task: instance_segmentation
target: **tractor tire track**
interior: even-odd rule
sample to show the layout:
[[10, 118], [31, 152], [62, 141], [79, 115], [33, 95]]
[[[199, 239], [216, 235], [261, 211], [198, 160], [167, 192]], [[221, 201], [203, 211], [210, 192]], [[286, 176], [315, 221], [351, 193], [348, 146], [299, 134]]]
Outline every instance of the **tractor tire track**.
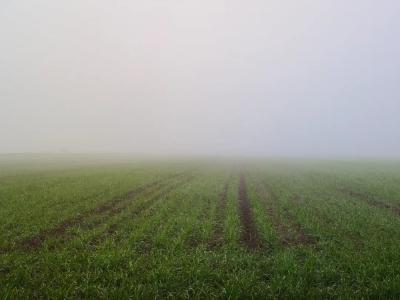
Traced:
[[[166, 180], [182, 176], [184, 174], [176, 174], [164, 180], [157, 180], [144, 185], [130, 191], [124, 195], [119, 197], [116, 197], [98, 206], [84, 212], [76, 216], [69, 218], [52, 228], [43, 230], [36, 235], [16, 243], [16, 245], [7, 249], [1, 249], [0, 253], [6, 253], [18, 250], [27, 252], [37, 250], [43, 247], [45, 241], [54, 238], [59, 238], [70, 239], [68, 230], [82, 226], [86, 229], [90, 229], [100, 225], [106, 221], [110, 217], [118, 213], [128, 206], [137, 196], [148, 190], [156, 188]], [[89, 224], [87, 224], [87, 220], [90, 218], [100, 217], [104, 217]]]
[[242, 235], [241, 239], [244, 245], [250, 250], [254, 251], [262, 248], [262, 242], [257, 228], [254, 219], [250, 201], [249, 201], [247, 193], [247, 188], [244, 174], [240, 172], [239, 179], [239, 184], [238, 193], [239, 199], [240, 219], [242, 226], [243, 232], [242, 230]]
[[[145, 196], [149, 195], [150, 199], [142, 204], [141, 206], [137, 207], [131, 211], [128, 215], [118, 222], [119, 224], [132, 218], [140, 216], [144, 212], [152, 207], [158, 203], [162, 195], [168, 195], [172, 191], [185, 184], [191, 182], [194, 178], [194, 176], [189, 176], [178, 182], [169, 185], [167, 184], [164, 186], [153, 195], [150, 195], [155, 191], [150, 191], [140, 196]], [[116, 235], [121, 226], [116, 223], [112, 224], [105, 230], [100, 234], [95, 237], [88, 242], [91, 247], [95, 247], [103, 242], [108, 238]]]

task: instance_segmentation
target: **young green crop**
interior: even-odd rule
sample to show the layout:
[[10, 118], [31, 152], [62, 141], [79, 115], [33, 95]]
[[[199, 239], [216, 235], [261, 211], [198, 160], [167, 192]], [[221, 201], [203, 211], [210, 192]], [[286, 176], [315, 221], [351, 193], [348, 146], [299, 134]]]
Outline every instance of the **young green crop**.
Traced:
[[[0, 299], [29, 298], [112, 298], [116, 299], [181, 298], [261, 299], [270, 298], [374, 298], [395, 299], [400, 297], [400, 216], [395, 213], [399, 203], [400, 188], [397, 183], [400, 176], [400, 163], [356, 162], [247, 161], [239, 168], [229, 162], [165, 161], [141, 163], [129, 161], [85, 163], [70, 165], [66, 163], [37, 166], [7, 163], [0, 176]], [[260, 248], [252, 249], [243, 238], [244, 222], [240, 202], [245, 196], [250, 205], [251, 230], [256, 230], [261, 242]], [[240, 176], [245, 176], [245, 194], [240, 194]]]

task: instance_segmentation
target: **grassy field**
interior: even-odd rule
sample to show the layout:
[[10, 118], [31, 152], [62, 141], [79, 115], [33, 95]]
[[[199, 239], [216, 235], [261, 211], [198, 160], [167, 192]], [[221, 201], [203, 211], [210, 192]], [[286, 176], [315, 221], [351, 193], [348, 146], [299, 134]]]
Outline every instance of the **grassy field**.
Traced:
[[141, 299], [164, 298], [227, 298], [231, 299], [300, 298], [363, 298], [400, 299], [400, 161], [316, 161], [276, 160], [220, 161], [216, 160], [136, 161], [123, 157], [76, 157], [4, 155], [0, 157], [0, 299], [33, 298], [136, 298]]

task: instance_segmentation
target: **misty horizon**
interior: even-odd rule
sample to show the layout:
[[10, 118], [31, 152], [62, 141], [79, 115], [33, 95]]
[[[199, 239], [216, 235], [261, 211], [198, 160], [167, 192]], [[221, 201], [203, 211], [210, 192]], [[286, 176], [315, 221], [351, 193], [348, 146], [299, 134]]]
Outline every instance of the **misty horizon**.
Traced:
[[307, 157], [399, 157], [400, 149], [400, 58], [400, 19], [400, 4], [396, 1], [324, 1], [255, 1], [247, 5], [237, 1], [112, 1], [78, 1], [58, 2], [44, 0], [40, 1], [4, 1], [0, 6], [0, 138], [0, 153], [115, 153], [141, 155], [185, 155]]

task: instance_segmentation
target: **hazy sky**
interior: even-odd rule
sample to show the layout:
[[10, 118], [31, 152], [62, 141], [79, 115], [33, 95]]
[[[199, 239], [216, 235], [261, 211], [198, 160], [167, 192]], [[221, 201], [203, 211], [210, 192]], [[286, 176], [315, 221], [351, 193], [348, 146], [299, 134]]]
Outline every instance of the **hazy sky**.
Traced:
[[116, 152], [182, 154], [218, 154], [326, 156], [330, 155], [399, 156], [400, 150], [400, 2], [396, 0], [304, 0], [280, 1], [158, 0], [127, 1], [109, 0], [0, 0], [0, 152]]

